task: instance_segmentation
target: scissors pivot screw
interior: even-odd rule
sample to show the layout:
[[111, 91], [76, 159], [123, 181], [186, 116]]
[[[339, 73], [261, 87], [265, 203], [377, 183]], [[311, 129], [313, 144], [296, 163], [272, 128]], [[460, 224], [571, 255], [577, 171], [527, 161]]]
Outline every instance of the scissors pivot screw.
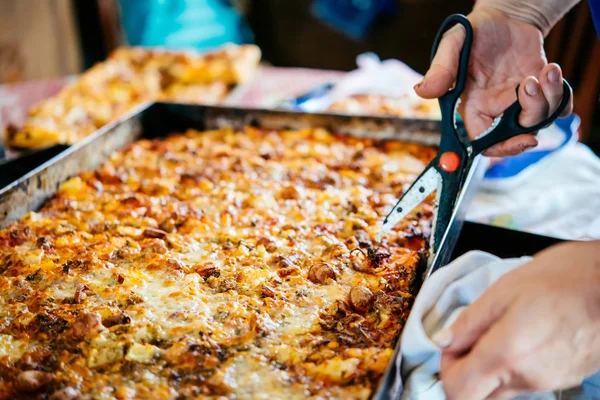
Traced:
[[439, 161], [439, 165], [442, 170], [446, 172], [454, 172], [459, 168], [461, 160], [457, 153], [449, 151], [442, 154]]

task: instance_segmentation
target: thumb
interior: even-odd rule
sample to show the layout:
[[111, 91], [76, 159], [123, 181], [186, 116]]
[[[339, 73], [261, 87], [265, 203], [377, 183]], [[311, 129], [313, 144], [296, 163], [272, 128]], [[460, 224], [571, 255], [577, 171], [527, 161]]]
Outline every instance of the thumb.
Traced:
[[431, 339], [439, 346], [442, 347], [444, 352], [456, 353], [461, 354], [467, 352], [488, 329], [493, 323], [503, 315], [509, 305], [508, 298], [502, 289], [498, 290], [493, 286], [474, 302], [465, 309], [451, 326], [436, 333]]
[[456, 25], [445, 34], [440, 42], [439, 46], [430, 67], [422, 81], [415, 86], [416, 93], [421, 97], [430, 99], [440, 97], [451, 89], [456, 79], [459, 62], [460, 52], [465, 39], [465, 29], [460, 25]]
[[519, 118], [519, 123], [524, 127], [532, 126], [544, 120], [549, 115], [549, 105], [538, 80], [534, 76], [530, 76], [523, 79], [519, 88], [519, 102], [522, 108]]
[[[549, 104], [543, 92], [539, 82], [534, 76], [528, 76], [521, 81], [518, 93], [518, 98], [522, 109], [519, 116], [519, 124], [524, 127], [529, 127], [537, 124], [546, 118], [549, 114]], [[531, 147], [535, 147], [538, 143], [537, 138], [531, 134], [521, 134], [499, 143], [486, 150], [484, 154], [488, 156], [497, 156], [516, 155]]]

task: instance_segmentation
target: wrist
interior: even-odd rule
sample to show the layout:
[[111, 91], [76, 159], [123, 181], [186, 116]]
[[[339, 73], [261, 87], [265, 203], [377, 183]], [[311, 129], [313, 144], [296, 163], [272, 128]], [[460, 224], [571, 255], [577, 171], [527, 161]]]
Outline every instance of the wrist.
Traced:
[[479, 10], [500, 12], [512, 20], [523, 22], [536, 27], [546, 36], [552, 27], [574, 6], [580, 1], [578, 0], [482, 0], [478, 0], [475, 5], [474, 11]]
[[600, 240], [592, 241], [581, 241], [565, 243], [559, 246], [563, 247], [570, 257], [579, 268], [571, 271], [572, 274], [579, 276], [583, 290], [591, 294], [596, 298], [600, 310]]

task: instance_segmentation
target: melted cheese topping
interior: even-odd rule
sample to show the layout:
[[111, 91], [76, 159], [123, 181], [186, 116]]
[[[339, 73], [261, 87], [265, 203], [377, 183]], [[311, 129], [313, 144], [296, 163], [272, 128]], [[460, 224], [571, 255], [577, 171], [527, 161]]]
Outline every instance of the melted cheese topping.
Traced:
[[273, 132], [249, 128], [244, 132], [225, 130], [172, 136], [163, 140], [142, 140], [113, 155], [100, 169], [69, 179], [43, 208], [0, 232], [0, 398], [22, 397], [68, 399], [234, 398], [238, 399], [303, 398], [365, 399], [372, 395], [388, 363], [412, 301], [411, 284], [423, 258], [432, 215], [431, 202], [427, 202], [379, 243], [375, 242], [378, 225], [395, 200], [433, 156], [434, 150], [416, 146], [337, 137], [321, 129]]

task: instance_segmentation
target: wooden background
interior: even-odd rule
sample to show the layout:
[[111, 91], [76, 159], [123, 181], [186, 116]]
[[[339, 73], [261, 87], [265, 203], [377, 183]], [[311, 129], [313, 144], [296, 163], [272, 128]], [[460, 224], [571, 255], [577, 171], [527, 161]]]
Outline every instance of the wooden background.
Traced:
[[73, 13], [73, 5], [71, 0], [0, 0], [0, 83], [7, 83], [25, 80], [43, 79], [79, 73], [81, 67], [81, 55], [75, 19]]

